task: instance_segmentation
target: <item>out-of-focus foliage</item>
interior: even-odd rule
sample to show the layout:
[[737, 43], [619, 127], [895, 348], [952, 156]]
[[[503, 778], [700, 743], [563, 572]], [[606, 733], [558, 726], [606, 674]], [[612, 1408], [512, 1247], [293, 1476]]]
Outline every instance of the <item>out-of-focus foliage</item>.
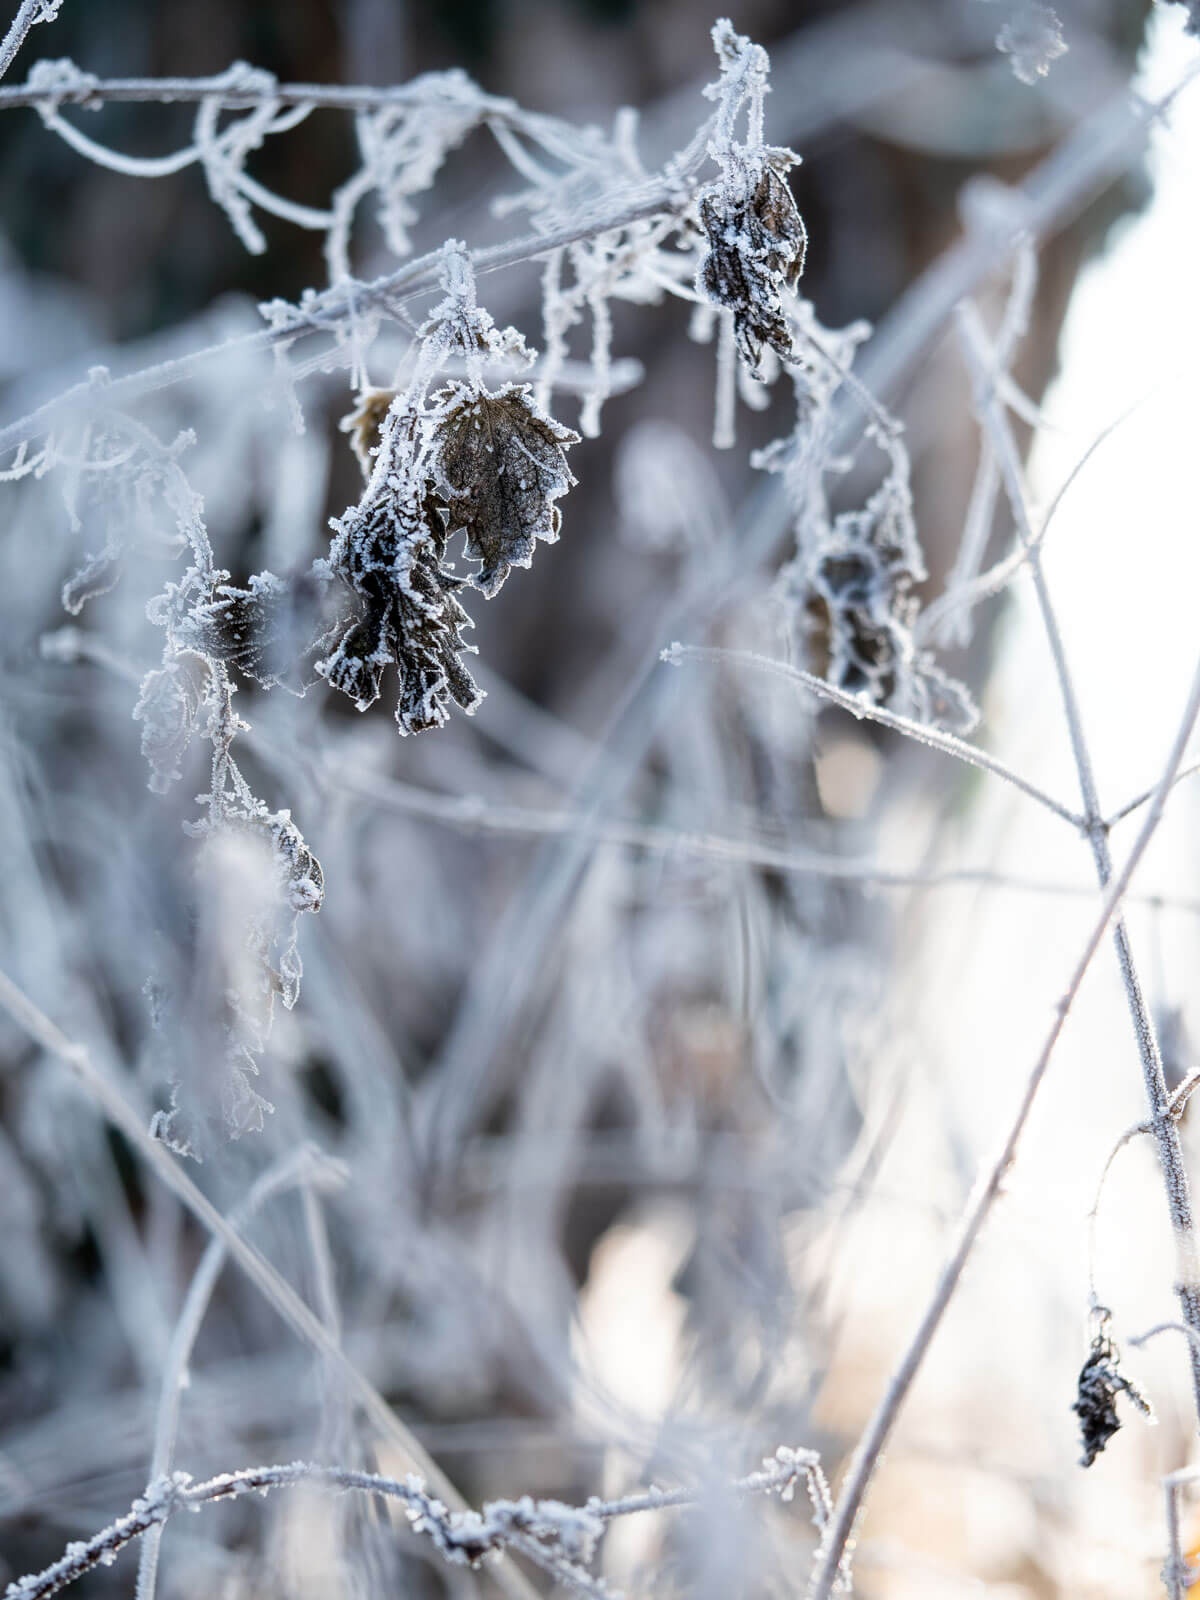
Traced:
[[[144, 1543], [138, 1594], [467, 1595], [534, 1581], [669, 1596], [798, 1595], [834, 1506], [827, 1487], [908, 1336], [890, 1311], [875, 1351], [860, 1234], [906, 1114], [919, 1032], [902, 981], [948, 816], [973, 802], [954, 740], [977, 727], [996, 611], [985, 575], [1012, 536], [997, 463], [942, 339], [961, 296], [977, 296], [995, 330], [996, 390], [1021, 420], [1035, 415], [1078, 264], [1130, 193], [1086, 209], [1106, 166], [1039, 219], [1021, 180], [1126, 84], [1146, 7], [966, 0], [943, 7], [758, 5], [714, 27], [691, 8], [439, 8], [198, 5], [168, 30], [128, 0], [99, 11], [65, 0], [53, 29], [37, 21], [3, 89], [25, 88], [35, 110], [5, 105], [4, 414], [0, 968], [87, 1052], [156, 1139], [324, 1325], [312, 1349], [276, 1320], [246, 1262], [231, 1262], [27, 1029], [0, 1018], [0, 1512], [5, 1580], [37, 1571], [106, 1524]], [[1091, 1353], [1077, 1404], [1091, 1458], [1137, 1390], [1105, 1338]], [[1069, 1593], [1070, 1555], [1026, 1540], [997, 1578], [1031, 1595]], [[957, 1210], [964, 1153], [948, 1135], [918, 1207]], [[859, 1566], [861, 1593], [895, 1596], [887, 1508]], [[1021, 1485], [1023, 1515], [1071, 1528], [1080, 1490]], [[859, 723], [755, 668], [764, 656], [852, 707]], [[940, 778], [909, 761], [896, 727], [939, 747]], [[169, 75], [207, 82], [121, 95], [109, 80]], [[714, 659], [673, 671], [657, 657], [677, 637]], [[102, 1596], [132, 1583], [125, 1564], [83, 1578]], [[1062, 1451], [1072, 1452], [1069, 1370], [1060, 1397]], [[343, 1359], [395, 1415], [383, 1426]], [[479, 1512], [457, 1505], [414, 1439]], [[130, 290], [112, 268], [125, 229]]]

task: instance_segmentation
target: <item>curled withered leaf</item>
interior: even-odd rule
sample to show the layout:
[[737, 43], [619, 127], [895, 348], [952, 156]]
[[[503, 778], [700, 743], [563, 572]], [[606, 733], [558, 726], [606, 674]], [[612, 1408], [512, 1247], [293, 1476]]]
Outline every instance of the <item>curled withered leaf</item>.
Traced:
[[1071, 1408], [1079, 1416], [1083, 1451], [1079, 1464], [1089, 1467], [1121, 1426], [1115, 1405], [1116, 1394], [1123, 1392], [1143, 1415], [1152, 1418], [1152, 1410], [1144, 1395], [1120, 1370], [1120, 1353], [1108, 1334], [1108, 1317], [1104, 1315], [1078, 1379], [1076, 1399]]
[[556, 541], [562, 517], [555, 503], [576, 481], [566, 463], [565, 448], [579, 441], [579, 435], [550, 418], [532, 400], [529, 385], [508, 385], [493, 394], [455, 383], [440, 395], [441, 413], [437, 427], [439, 473], [433, 491], [445, 504], [449, 519], [447, 533], [465, 532], [467, 555], [481, 564], [472, 582], [489, 598], [498, 591], [513, 566], [529, 567], [536, 540]]
[[367, 389], [360, 394], [356, 408], [341, 419], [339, 427], [350, 435], [350, 442], [365, 476], [369, 478], [374, 467], [374, 458], [380, 444], [383, 424], [397, 391], [389, 389]]
[[791, 151], [769, 150], [761, 162], [743, 162], [700, 196], [699, 211], [709, 248], [699, 271], [699, 286], [710, 300], [732, 312], [738, 352], [752, 371], [757, 371], [764, 344], [786, 359], [792, 355], [792, 339], [782, 301], [782, 287], [794, 287], [803, 269], [807, 244], [806, 230], [784, 175], [797, 159]]
[[926, 576], [905, 481], [890, 477], [860, 511], [842, 513], [814, 548], [802, 549], [781, 575], [782, 587], [801, 607], [812, 669], [838, 687], [909, 716], [962, 734], [971, 731], [979, 717], [967, 689], [941, 671], [928, 653], [917, 650], [912, 631], [919, 604], [914, 587]]
[[450, 699], [469, 713], [481, 702], [482, 695], [461, 658], [464, 647], [459, 635], [462, 628], [471, 626], [471, 619], [455, 595], [461, 583], [435, 564], [423, 562], [414, 567], [409, 588], [398, 596], [395, 608], [401, 644], [397, 657], [401, 691], [396, 716], [401, 732], [410, 733], [441, 725], [448, 719]]
[[282, 887], [291, 910], [296, 912], [317, 911], [322, 907], [324, 896], [324, 880], [321, 865], [309, 848], [287, 809], [267, 815], [265, 822], [270, 832]]
[[181, 644], [233, 666], [266, 687], [279, 683], [310, 650], [328, 624], [324, 589], [310, 573], [297, 573], [284, 578], [267, 571], [252, 576], [246, 589], [227, 584], [218, 585], [211, 600], [195, 606], [177, 625], [176, 632]]
[[326, 654], [316, 664], [316, 673], [350, 696], [361, 711], [378, 698], [384, 669], [394, 662], [401, 678], [396, 718], [402, 733], [418, 732], [446, 722], [451, 700], [470, 712], [480, 701], [480, 693], [461, 659], [466, 647], [458, 635], [471, 621], [455, 595], [462, 583], [443, 569], [444, 526], [432, 503], [400, 488], [395, 480], [381, 476], [339, 523], [329, 565], [359, 597], [358, 610], [326, 639]]
[[326, 655], [317, 663], [317, 671], [331, 686], [346, 694], [360, 711], [365, 710], [379, 698], [383, 673], [396, 656], [396, 638], [389, 605], [378, 602], [368, 604], [361, 614], [343, 622], [331, 640]]

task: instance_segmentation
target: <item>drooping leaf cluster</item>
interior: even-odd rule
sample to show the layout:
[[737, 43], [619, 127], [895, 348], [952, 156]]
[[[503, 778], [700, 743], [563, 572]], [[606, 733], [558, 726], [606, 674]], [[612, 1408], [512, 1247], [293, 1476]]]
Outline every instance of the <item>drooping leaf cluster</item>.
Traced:
[[[404, 734], [444, 724], [454, 703], [470, 713], [482, 698], [462, 658], [471, 651], [460, 635], [471, 622], [458, 596], [468, 581], [489, 599], [496, 594], [514, 566], [529, 567], [536, 541], [558, 539], [562, 516], [556, 502], [574, 483], [564, 452], [579, 436], [556, 422], [535, 403], [528, 385], [509, 383], [490, 391], [481, 380], [484, 356], [527, 354], [515, 330], [498, 331], [476, 300], [470, 269], [459, 249], [447, 249], [443, 277], [448, 296], [427, 323], [417, 374], [404, 394], [369, 390], [345, 424], [368, 479], [361, 500], [334, 523], [335, 536], [324, 570], [353, 593], [352, 608], [330, 634], [315, 671], [364, 709], [378, 698], [385, 669], [394, 664], [401, 680], [396, 722]], [[467, 357], [469, 377], [428, 393], [437, 363], [451, 352]], [[461, 532], [478, 570], [469, 580], [457, 575], [447, 563], [447, 542]]]

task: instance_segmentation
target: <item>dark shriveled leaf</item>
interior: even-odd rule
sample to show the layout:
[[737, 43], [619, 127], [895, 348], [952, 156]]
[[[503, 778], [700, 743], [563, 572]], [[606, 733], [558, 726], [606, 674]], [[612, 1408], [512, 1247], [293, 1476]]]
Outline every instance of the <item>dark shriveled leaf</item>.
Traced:
[[533, 402], [528, 385], [509, 385], [493, 395], [455, 384], [438, 397], [443, 408], [438, 427], [440, 475], [433, 488], [449, 512], [448, 534], [465, 531], [467, 555], [481, 564], [473, 582], [489, 599], [498, 591], [513, 566], [529, 567], [536, 540], [556, 541], [562, 516], [554, 504], [576, 481], [566, 464], [565, 448], [577, 442], [580, 436], [550, 418]]
[[792, 355], [792, 339], [781, 297], [782, 286], [794, 287], [803, 269], [807, 243], [807, 233], [784, 175], [796, 159], [790, 151], [772, 151], [757, 173], [753, 168], [729, 175], [722, 185], [713, 187], [700, 197], [699, 211], [709, 248], [699, 272], [700, 287], [711, 301], [733, 312], [736, 341], [741, 357], [752, 371], [757, 371], [764, 344], [786, 360]]
[[315, 672], [365, 710], [379, 696], [384, 670], [394, 663], [401, 682], [396, 717], [401, 733], [416, 733], [445, 723], [452, 702], [471, 712], [482, 697], [461, 658], [468, 651], [459, 634], [471, 621], [456, 597], [462, 582], [440, 567], [443, 539], [441, 517], [429, 501], [399, 490], [386, 478], [369, 487], [362, 502], [341, 520], [329, 564], [356, 597], [354, 612], [321, 641], [326, 654], [316, 663]]

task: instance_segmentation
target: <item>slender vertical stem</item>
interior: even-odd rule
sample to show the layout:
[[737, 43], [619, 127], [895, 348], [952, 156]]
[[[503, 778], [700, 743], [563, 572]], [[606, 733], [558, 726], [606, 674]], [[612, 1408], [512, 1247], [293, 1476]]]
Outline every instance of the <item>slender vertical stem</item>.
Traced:
[[[1084, 807], [1085, 831], [1102, 888], [1112, 880], [1112, 856], [1079, 705], [1027, 504], [1019, 453], [1006, 415], [995, 395], [986, 337], [974, 308], [960, 307], [960, 326], [976, 385], [981, 420], [997, 453], [1019, 536], [1025, 550], [1065, 712]], [[1190, 1186], [1175, 1119], [1171, 1113], [1161, 1054], [1152, 1017], [1144, 997], [1123, 916], [1113, 922], [1112, 937], [1137, 1043], [1153, 1134], [1158, 1150], [1177, 1253], [1176, 1291], [1185, 1324], [1200, 1335], [1200, 1264]], [[1189, 1341], [1189, 1355], [1195, 1408], [1200, 1420], [1200, 1347]]]
[[1185, 711], [1152, 805], [1126, 862], [1108, 886], [1103, 907], [1056, 1010], [1048, 1036], [1028, 1078], [1018, 1110], [999, 1153], [973, 1193], [931, 1300], [859, 1443], [819, 1549], [809, 1591], [809, 1600], [825, 1600], [840, 1587], [846, 1553], [852, 1546], [855, 1527], [879, 1460], [910, 1388], [957, 1287], [968, 1258], [1014, 1160], [1029, 1114], [1082, 981], [1165, 809], [1166, 797], [1200, 712], [1200, 666], [1198, 662]]

